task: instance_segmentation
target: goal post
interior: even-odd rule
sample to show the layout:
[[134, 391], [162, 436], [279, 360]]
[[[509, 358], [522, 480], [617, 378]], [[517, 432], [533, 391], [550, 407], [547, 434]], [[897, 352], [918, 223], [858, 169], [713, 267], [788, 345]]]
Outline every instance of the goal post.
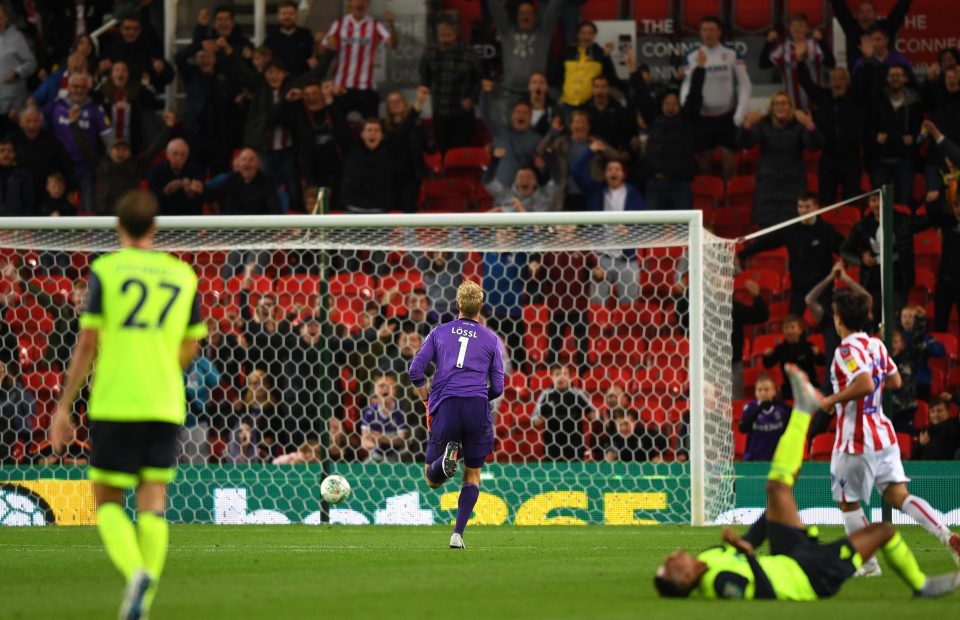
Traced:
[[[734, 506], [731, 353], [734, 241], [718, 238], [704, 228], [701, 211], [572, 213], [159, 217], [155, 245], [192, 263], [200, 278], [202, 307], [223, 346], [201, 356], [210, 370], [188, 372], [188, 398], [205, 393], [183, 438], [182, 480], [171, 489], [171, 518], [176, 521], [261, 522], [432, 523], [448, 519], [451, 499], [427, 493], [421, 479], [427, 435], [419, 405], [403, 394], [409, 350], [433, 326], [454, 316], [453, 298], [438, 298], [466, 277], [485, 284], [505, 310], [487, 308], [488, 324], [501, 336], [510, 368], [507, 392], [494, 406], [495, 449], [482, 486], [485, 496], [473, 518], [481, 523], [710, 523]], [[43, 481], [79, 480], [83, 469], [38, 449], [67, 361], [58, 330], [69, 324], [71, 291], [96, 255], [117, 249], [116, 218], [0, 218], [0, 263], [16, 263], [19, 270], [9, 328], [20, 344], [18, 382], [34, 398], [36, 411], [18, 432], [0, 438], [0, 483], [22, 484], [43, 497]], [[354, 498], [339, 508], [319, 506], [319, 472], [340, 472], [353, 482]], [[568, 424], [559, 418], [575, 410], [556, 384], [567, 371], [584, 413]], [[403, 411], [377, 417], [379, 402]], [[273, 465], [277, 456], [296, 461], [301, 465]], [[326, 358], [309, 347], [331, 346]]]

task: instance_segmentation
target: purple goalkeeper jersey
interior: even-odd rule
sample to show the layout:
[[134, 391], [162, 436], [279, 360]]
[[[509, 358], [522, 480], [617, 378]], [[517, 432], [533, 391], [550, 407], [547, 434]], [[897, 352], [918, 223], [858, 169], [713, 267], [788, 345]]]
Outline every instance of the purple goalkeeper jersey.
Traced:
[[504, 374], [500, 340], [493, 332], [473, 320], [459, 319], [438, 326], [432, 330], [410, 364], [409, 375], [414, 386], [421, 387], [425, 382], [424, 371], [432, 361], [436, 366], [429, 397], [430, 408], [433, 412], [446, 398], [462, 398], [483, 397], [491, 400], [501, 396], [504, 388]]

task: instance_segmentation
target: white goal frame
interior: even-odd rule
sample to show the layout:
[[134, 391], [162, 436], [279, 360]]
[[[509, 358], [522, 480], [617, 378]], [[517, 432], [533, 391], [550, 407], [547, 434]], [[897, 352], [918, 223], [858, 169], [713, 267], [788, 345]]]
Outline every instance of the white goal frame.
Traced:
[[[589, 225], [673, 224], [686, 226], [688, 231], [689, 359], [689, 410], [690, 523], [695, 526], [707, 525], [705, 487], [704, 346], [704, 245], [705, 239], [702, 211], [584, 212], [440, 214], [338, 215], [223, 216], [158, 216], [157, 225], [160, 230], [287, 229], [312, 230], [435, 227], [467, 227]], [[19, 218], [0, 218], [0, 232], [10, 230], [60, 231], [71, 232], [112, 230], [118, 225], [116, 217], [23, 217]]]

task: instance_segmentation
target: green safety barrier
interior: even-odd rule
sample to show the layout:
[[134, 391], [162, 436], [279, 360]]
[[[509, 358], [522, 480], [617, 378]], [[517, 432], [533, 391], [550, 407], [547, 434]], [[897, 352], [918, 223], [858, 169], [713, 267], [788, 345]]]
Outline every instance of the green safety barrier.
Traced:
[[[322, 506], [319, 495], [321, 466], [226, 465], [183, 466], [170, 488], [169, 520], [180, 523], [267, 523], [328, 523], [418, 525], [450, 523], [455, 517], [459, 484], [452, 482], [435, 492], [424, 484], [422, 464], [333, 464], [329, 472], [344, 475], [353, 487], [353, 495], [340, 506]], [[472, 523], [530, 525], [648, 525], [689, 522], [689, 481], [686, 464], [610, 463], [546, 463], [526, 465], [492, 464], [484, 469], [480, 496]], [[82, 467], [27, 467], [0, 467], [0, 524], [93, 524], [93, 501]], [[907, 462], [911, 492], [926, 498], [953, 525], [960, 525], [960, 462]], [[794, 493], [807, 523], [840, 523], [840, 515], [831, 501], [829, 463], [807, 463]], [[765, 505], [765, 485], [768, 465], [764, 463], [736, 463], [735, 506], [717, 518], [720, 522], [749, 523]], [[871, 504], [874, 520], [879, 520], [879, 499], [875, 493]]]

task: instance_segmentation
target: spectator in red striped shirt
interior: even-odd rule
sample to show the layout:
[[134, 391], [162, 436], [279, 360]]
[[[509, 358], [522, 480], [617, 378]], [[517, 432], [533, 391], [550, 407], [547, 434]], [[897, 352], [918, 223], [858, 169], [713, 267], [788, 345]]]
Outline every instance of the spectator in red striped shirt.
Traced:
[[813, 82], [819, 86], [824, 86], [824, 67], [831, 68], [837, 66], [832, 52], [824, 41], [821, 30], [815, 30], [811, 37], [808, 17], [802, 13], [796, 13], [790, 17], [788, 27], [789, 39], [780, 42], [777, 30], [771, 30], [760, 56], [759, 65], [761, 69], [777, 68], [784, 88], [796, 107], [807, 112], [813, 108], [812, 102], [801, 86], [797, 67], [805, 62]]
[[334, 79], [337, 89], [346, 93], [339, 100], [346, 112], [359, 111], [364, 118], [378, 117], [380, 100], [374, 73], [374, 59], [377, 48], [382, 41], [393, 50], [398, 46], [398, 40], [395, 29], [395, 15], [388, 10], [384, 15], [384, 20], [380, 21], [368, 14], [369, 0], [350, 0], [350, 12], [334, 22], [322, 42], [324, 47], [337, 53], [336, 68]]

